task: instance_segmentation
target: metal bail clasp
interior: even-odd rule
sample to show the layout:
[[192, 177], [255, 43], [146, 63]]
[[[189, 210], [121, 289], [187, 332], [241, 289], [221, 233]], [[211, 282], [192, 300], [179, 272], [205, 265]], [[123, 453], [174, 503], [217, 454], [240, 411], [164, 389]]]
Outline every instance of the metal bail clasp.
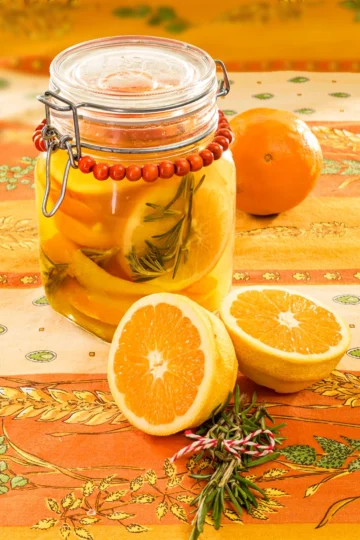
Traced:
[[218, 59], [214, 60], [216, 65], [220, 67], [223, 74], [223, 79], [219, 81], [219, 86], [218, 91], [216, 95], [217, 98], [225, 96], [229, 93], [230, 89], [230, 83], [227, 72], [224, 62]]
[[[52, 217], [56, 212], [64, 200], [66, 190], [70, 167], [77, 169], [78, 167], [77, 161], [81, 158], [81, 145], [77, 109], [75, 105], [70, 101], [60, 96], [56, 93], [49, 90], [36, 98], [45, 105], [46, 117], [46, 123], [42, 134], [47, 146], [46, 167], [46, 185], [42, 207], [44, 217]], [[51, 188], [50, 166], [52, 153], [59, 149], [67, 150], [68, 156], [68, 160], [65, 168], [60, 195], [54, 206], [50, 212], [46, 211]], [[71, 112], [73, 117], [75, 144], [71, 145], [72, 137], [68, 135], [61, 136], [57, 129], [51, 126], [50, 115], [50, 110], [54, 110], [58, 112]], [[60, 106], [57, 102], [65, 104]], [[73, 146], [76, 150], [74, 155]]]
[[[52, 217], [56, 213], [63, 201], [65, 196], [66, 191], [69, 172], [71, 164], [71, 158], [69, 157], [65, 168], [61, 190], [60, 195], [53, 207], [48, 213], [47, 206], [51, 188], [51, 179], [50, 172], [51, 156], [54, 150], [55, 152], [59, 144], [55, 141], [48, 143], [46, 161], [46, 184], [43, 202], [42, 205], [42, 212], [45, 217]], [[69, 145], [68, 152], [69, 154], [69, 147], [72, 156], [71, 146], [67, 140], [64, 144]]]

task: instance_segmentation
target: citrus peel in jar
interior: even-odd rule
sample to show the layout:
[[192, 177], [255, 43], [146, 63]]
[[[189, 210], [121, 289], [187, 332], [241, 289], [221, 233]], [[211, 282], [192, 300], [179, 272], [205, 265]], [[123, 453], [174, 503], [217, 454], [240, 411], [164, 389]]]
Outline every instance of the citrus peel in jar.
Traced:
[[67, 270], [69, 275], [75, 278], [81, 285], [89, 290], [97, 291], [101, 293], [119, 295], [128, 295], [139, 296], [158, 292], [162, 289], [154, 283], [139, 284], [116, 277], [109, 274], [102, 268], [83, 253], [82, 250], [77, 250], [74, 254]]
[[41, 248], [42, 252], [46, 255], [49, 260], [55, 264], [69, 264], [74, 254], [77, 250], [78, 246], [59, 233], [55, 231], [54, 235], [43, 241]]
[[76, 279], [67, 278], [62, 287], [62, 294], [72, 307], [87, 316], [110, 325], [116, 326], [124, 313], [129, 309], [134, 302], [134, 297], [125, 295], [121, 297], [94, 291], [82, 287]]

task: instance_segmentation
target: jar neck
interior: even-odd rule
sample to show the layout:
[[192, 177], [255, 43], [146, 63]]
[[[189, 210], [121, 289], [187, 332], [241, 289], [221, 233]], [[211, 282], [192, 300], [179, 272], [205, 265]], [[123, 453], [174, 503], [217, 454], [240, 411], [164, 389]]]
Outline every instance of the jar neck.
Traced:
[[169, 160], [173, 162], [181, 158], [185, 158], [190, 155], [197, 153], [204, 149], [213, 141], [215, 130], [214, 130], [208, 135], [203, 137], [194, 143], [172, 149], [167, 149], [161, 148], [160, 150], [143, 153], [134, 149], [134, 152], [130, 153], [124, 153], [120, 154], [111, 152], [94, 150], [83, 149], [82, 155], [90, 156], [96, 160], [96, 162], [104, 162], [110, 165], [116, 163], [120, 163], [126, 166], [132, 164], [142, 166], [148, 163], [158, 164], [164, 160]]
[[[124, 154], [149, 154], [159, 152], [171, 153], [180, 151], [190, 146], [197, 145], [213, 133], [216, 128], [218, 120], [218, 111], [216, 101], [216, 87], [211, 92], [196, 102], [183, 107], [165, 111], [136, 114], [122, 113], [116, 113], [112, 111], [98, 111], [78, 108], [78, 122], [81, 142], [84, 153], [103, 151], [119, 155]], [[68, 135], [74, 139], [74, 122], [72, 113], [51, 110], [51, 124], [58, 130], [61, 135]]]

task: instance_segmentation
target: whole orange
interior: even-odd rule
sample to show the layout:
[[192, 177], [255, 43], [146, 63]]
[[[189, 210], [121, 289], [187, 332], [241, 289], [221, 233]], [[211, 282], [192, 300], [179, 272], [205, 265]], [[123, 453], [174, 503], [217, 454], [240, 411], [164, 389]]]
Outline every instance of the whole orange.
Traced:
[[322, 166], [322, 152], [317, 138], [307, 125], [293, 113], [285, 111], [267, 108], [257, 108], [248, 110], [234, 118], [230, 123], [235, 136], [232, 148], [237, 171], [237, 208], [246, 212], [257, 215], [268, 215], [283, 212], [297, 205], [304, 200], [313, 188], [320, 174]]

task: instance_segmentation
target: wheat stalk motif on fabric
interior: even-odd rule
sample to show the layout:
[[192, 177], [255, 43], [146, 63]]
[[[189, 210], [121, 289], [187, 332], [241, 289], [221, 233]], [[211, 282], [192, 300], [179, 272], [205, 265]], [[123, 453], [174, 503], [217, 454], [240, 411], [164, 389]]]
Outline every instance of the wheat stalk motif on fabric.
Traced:
[[[18, 420], [34, 418], [41, 422], [53, 422], [61, 420], [66, 424], [80, 424], [88, 426], [96, 426], [105, 424], [129, 426], [127, 421], [114, 402], [110, 392], [81, 390], [75, 390], [69, 392], [59, 388], [49, 387], [41, 389], [36, 387], [22, 386], [18, 388], [4, 386], [0, 388], [0, 417], [11, 416]], [[54, 435], [62, 436], [67, 435], [63, 433]]]
[[356, 134], [352, 132], [345, 129], [339, 129], [327, 126], [311, 126], [312, 131], [313, 131], [319, 140], [322, 145], [330, 146], [333, 148], [347, 148], [355, 152], [360, 152], [360, 134]]
[[38, 241], [37, 228], [32, 219], [27, 219], [15, 220], [13, 216], [4, 216], [0, 218], [0, 249], [7, 250], [15, 250], [20, 248], [25, 249], [35, 249], [38, 245]]

